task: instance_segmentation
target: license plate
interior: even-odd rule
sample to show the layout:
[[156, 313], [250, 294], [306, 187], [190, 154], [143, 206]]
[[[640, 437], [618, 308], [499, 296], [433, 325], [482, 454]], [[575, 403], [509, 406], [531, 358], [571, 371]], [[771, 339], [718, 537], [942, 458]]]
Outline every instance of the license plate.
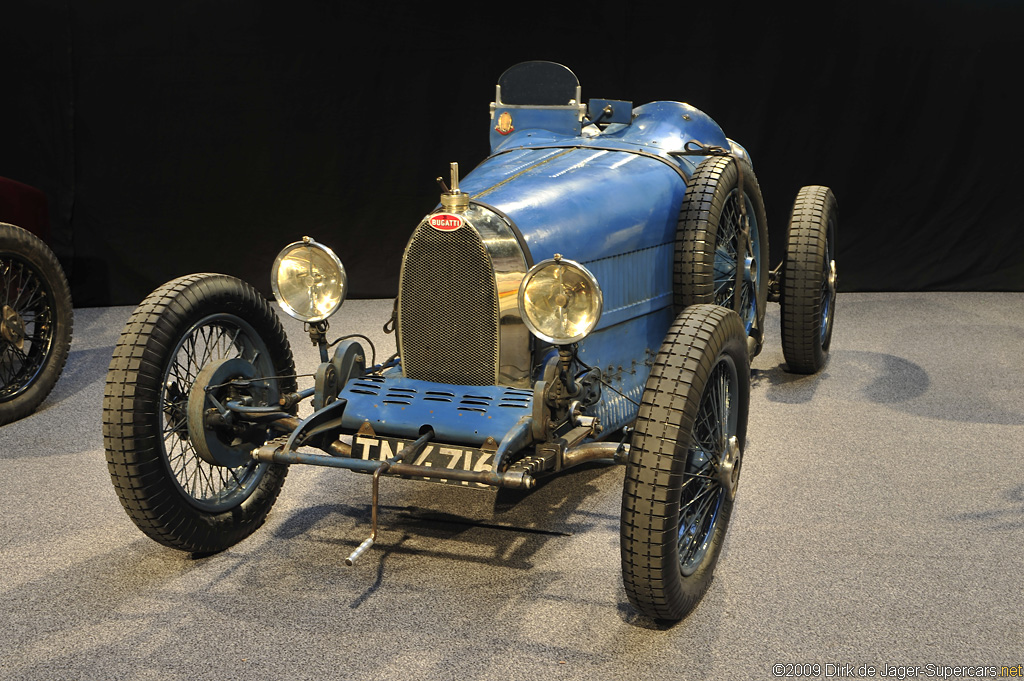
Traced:
[[[430, 444], [416, 458], [408, 463], [422, 466], [469, 471], [492, 471], [495, 453], [476, 449], [443, 444]], [[407, 440], [359, 435], [354, 435], [353, 440], [352, 457], [367, 460], [387, 460], [392, 458], [412, 441]], [[417, 479], [465, 487], [491, 489], [489, 485], [474, 482], [434, 478], [425, 478], [413, 477]]]

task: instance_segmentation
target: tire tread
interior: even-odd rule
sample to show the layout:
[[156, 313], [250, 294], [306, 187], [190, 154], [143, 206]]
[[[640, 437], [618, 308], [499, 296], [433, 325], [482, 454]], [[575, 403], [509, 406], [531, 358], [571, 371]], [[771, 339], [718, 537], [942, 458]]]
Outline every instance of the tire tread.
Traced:
[[[294, 364], [285, 331], [272, 308], [256, 290], [240, 280], [216, 274], [195, 274], [178, 278], [159, 287], [138, 306], [125, 326], [113, 352], [106, 379], [103, 402], [103, 438], [111, 481], [126, 512], [138, 527], [157, 542], [173, 548], [200, 553], [220, 550], [242, 539], [261, 525], [279, 493], [287, 472], [287, 466], [270, 465], [257, 489], [241, 505], [241, 512], [215, 514], [201, 514], [188, 506], [172, 480], [159, 451], [162, 447], [154, 411], [146, 407], [159, 399], [164, 357], [177, 343], [174, 331], [181, 328], [206, 304], [223, 305], [243, 317], [247, 314], [259, 314], [264, 339], [273, 354], [277, 349], [276, 367], [281, 375], [294, 375]], [[283, 387], [294, 389], [294, 378]]]
[[[658, 354], [643, 393], [627, 467], [623, 491], [621, 530], [621, 548], [623, 581], [629, 599], [638, 610], [656, 619], [677, 620], [686, 615], [700, 600], [708, 587], [718, 552], [708, 558], [705, 579], [694, 579], [684, 588], [680, 576], [674, 545], [679, 512], [679, 489], [682, 483], [690, 434], [699, 406], [699, 398], [719, 356], [730, 344], [739, 364], [741, 392], [749, 387], [749, 370], [746, 364], [745, 333], [738, 315], [726, 308], [712, 304], [688, 307], [672, 324]], [[740, 440], [745, 436], [746, 418], [744, 396], [740, 424]], [[723, 535], [728, 522], [728, 510], [723, 510], [719, 535]]]
[[830, 188], [818, 185], [811, 185], [801, 188], [794, 203], [790, 218], [786, 257], [784, 262], [781, 292], [781, 332], [783, 351], [789, 371], [796, 373], [812, 374], [821, 369], [825, 361], [831, 335], [822, 343], [820, 336], [821, 294], [821, 263], [826, 254], [826, 236], [823, 228], [836, 209], [836, 200]]

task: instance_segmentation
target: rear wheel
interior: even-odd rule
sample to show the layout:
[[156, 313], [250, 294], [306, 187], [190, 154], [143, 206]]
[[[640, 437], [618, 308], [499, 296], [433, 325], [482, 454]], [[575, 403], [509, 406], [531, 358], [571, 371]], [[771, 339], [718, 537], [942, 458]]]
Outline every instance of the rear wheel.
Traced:
[[831, 341], [837, 286], [835, 252], [837, 221], [837, 202], [830, 188], [822, 186], [805, 186], [799, 191], [792, 210], [788, 231], [786, 256], [783, 265], [780, 303], [781, 309], [781, 335], [784, 354], [789, 370], [795, 373], [810, 374], [817, 372], [824, 366]]
[[[756, 350], [760, 350], [767, 299], [768, 232], [764, 204], [756, 177], [749, 163], [729, 156], [712, 156], [699, 163], [687, 188], [677, 225], [674, 270], [674, 297], [677, 313], [688, 305], [711, 303], [733, 308], [736, 292], [736, 271], [739, 266], [742, 276], [740, 291], [740, 315], [745, 331], [757, 341]], [[739, 263], [742, 220], [740, 208], [740, 163], [742, 163], [742, 196], [749, 224], [749, 243], [743, 245], [743, 260]]]
[[71, 297], [67, 281], [57, 259], [45, 243], [29, 232], [13, 225], [0, 222], [0, 425], [24, 417], [33, 411], [52, 390], [66, 363], [71, 343], [73, 316]]
[[280, 492], [288, 467], [258, 462], [239, 455], [230, 465], [218, 465], [208, 450], [246, 452], [264, 442], [267, 430], [248, 427], [232, 438], [189, 426], [189, 400], [195, 386], [221, 385], [234, 378], [283, 377], [230, 388], [232, 399], [247, 399], [255, 406], [276, 403], [282, 393], [295, 390], [294, 365], [290, 348], [280, 322], [266, 300], [247, 283], [224, 275], [200, 274], [176, 279], [153, 292], [133, 313], [119, 339], [108, 372], [103, 406], [104, 440], [109, 471], [121, 503], [135, 524], [152, 539], [174, 548], [201, 553], [223, 550], [246, 537], [261, 525]]
[[621, 527], [621, 551], [624, 587], [631, 603], [641, 612], [657, 620], [679, 620], [691, 611], [709, 587], [728, 527], [739, 479], [747, 421], [749, 394], [749, 368], [745, 332], [736, 313], [718, 306], [700, 305], [687, 308], [670, 327], [645, 386], [628, 460], [623, 495]]

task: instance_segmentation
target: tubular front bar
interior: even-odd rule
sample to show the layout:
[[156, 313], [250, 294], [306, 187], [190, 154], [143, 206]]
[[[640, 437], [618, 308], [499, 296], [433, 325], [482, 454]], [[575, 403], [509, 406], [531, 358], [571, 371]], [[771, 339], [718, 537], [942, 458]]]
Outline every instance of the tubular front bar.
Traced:
[[[514, 471], [501, 473], [492, 471], [472, 471], [417, 465], [406, 463], [393, 463], [382, 473], [389, 476], [404, 476], [444, 480], [455, 480], [492, 486], [519, 489], [531, 489], [535, 484], [535, 479], [529, 473], [522, 471]], [[343, 455], [334, 456], [293, 451], [286, 452], [283, 444], [272, 441], [252, 451], [252, 458], [261, 462], [285, 464], [305, 464], [339, 468], [372, 473], [383, 466], [385, 462], [377, 460], [365, 460]]]

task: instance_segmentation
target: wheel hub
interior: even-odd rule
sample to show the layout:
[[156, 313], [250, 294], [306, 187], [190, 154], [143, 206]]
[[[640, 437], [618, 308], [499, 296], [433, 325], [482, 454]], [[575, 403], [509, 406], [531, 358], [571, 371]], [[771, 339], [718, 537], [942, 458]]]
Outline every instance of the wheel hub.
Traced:
[[5, 304], [2, 309], [2, 316], [0, 316], [0, 334], [6, 340], [20, 350], [24, 348], [25, 336], [25, 324], [23, 318], [14, 309]]
[[744, 277], [746, 281], [753, 283], [757, 281], [757, 265], [756, 260], [752, 256], [748, 254], [744, 262]]
[[831, 260], [829, 263], [828, 282], [829, 292], [833, 294], [837, 291], [837, 280], [838, 278], [835, 260]]
[[[239, 379], [246, 380], [255, 378], [258, 373], [252, 364], [242, 358], [231, 358], [217, 361], [206, 365], [199, 373], [189, 393], [187, 414], [188, 434], [198, 456], [210, 464], [235, 468], [249, 461], [252, 448], [263, 442], [251, 443], [237, 437], [231, 421], [233, 414], [224, 408], [224, 403], [244, 397], [231, 382]], [[221, 419], [220, 425], [212, 425], [208, 416]]]
[[742, 452], [737, 437], [733, 436], [728, 439], [722, 459], [717, 470], [716, 478], [721, 485], [730, 501], [734, 499], [737, 491], [742, 458]]

